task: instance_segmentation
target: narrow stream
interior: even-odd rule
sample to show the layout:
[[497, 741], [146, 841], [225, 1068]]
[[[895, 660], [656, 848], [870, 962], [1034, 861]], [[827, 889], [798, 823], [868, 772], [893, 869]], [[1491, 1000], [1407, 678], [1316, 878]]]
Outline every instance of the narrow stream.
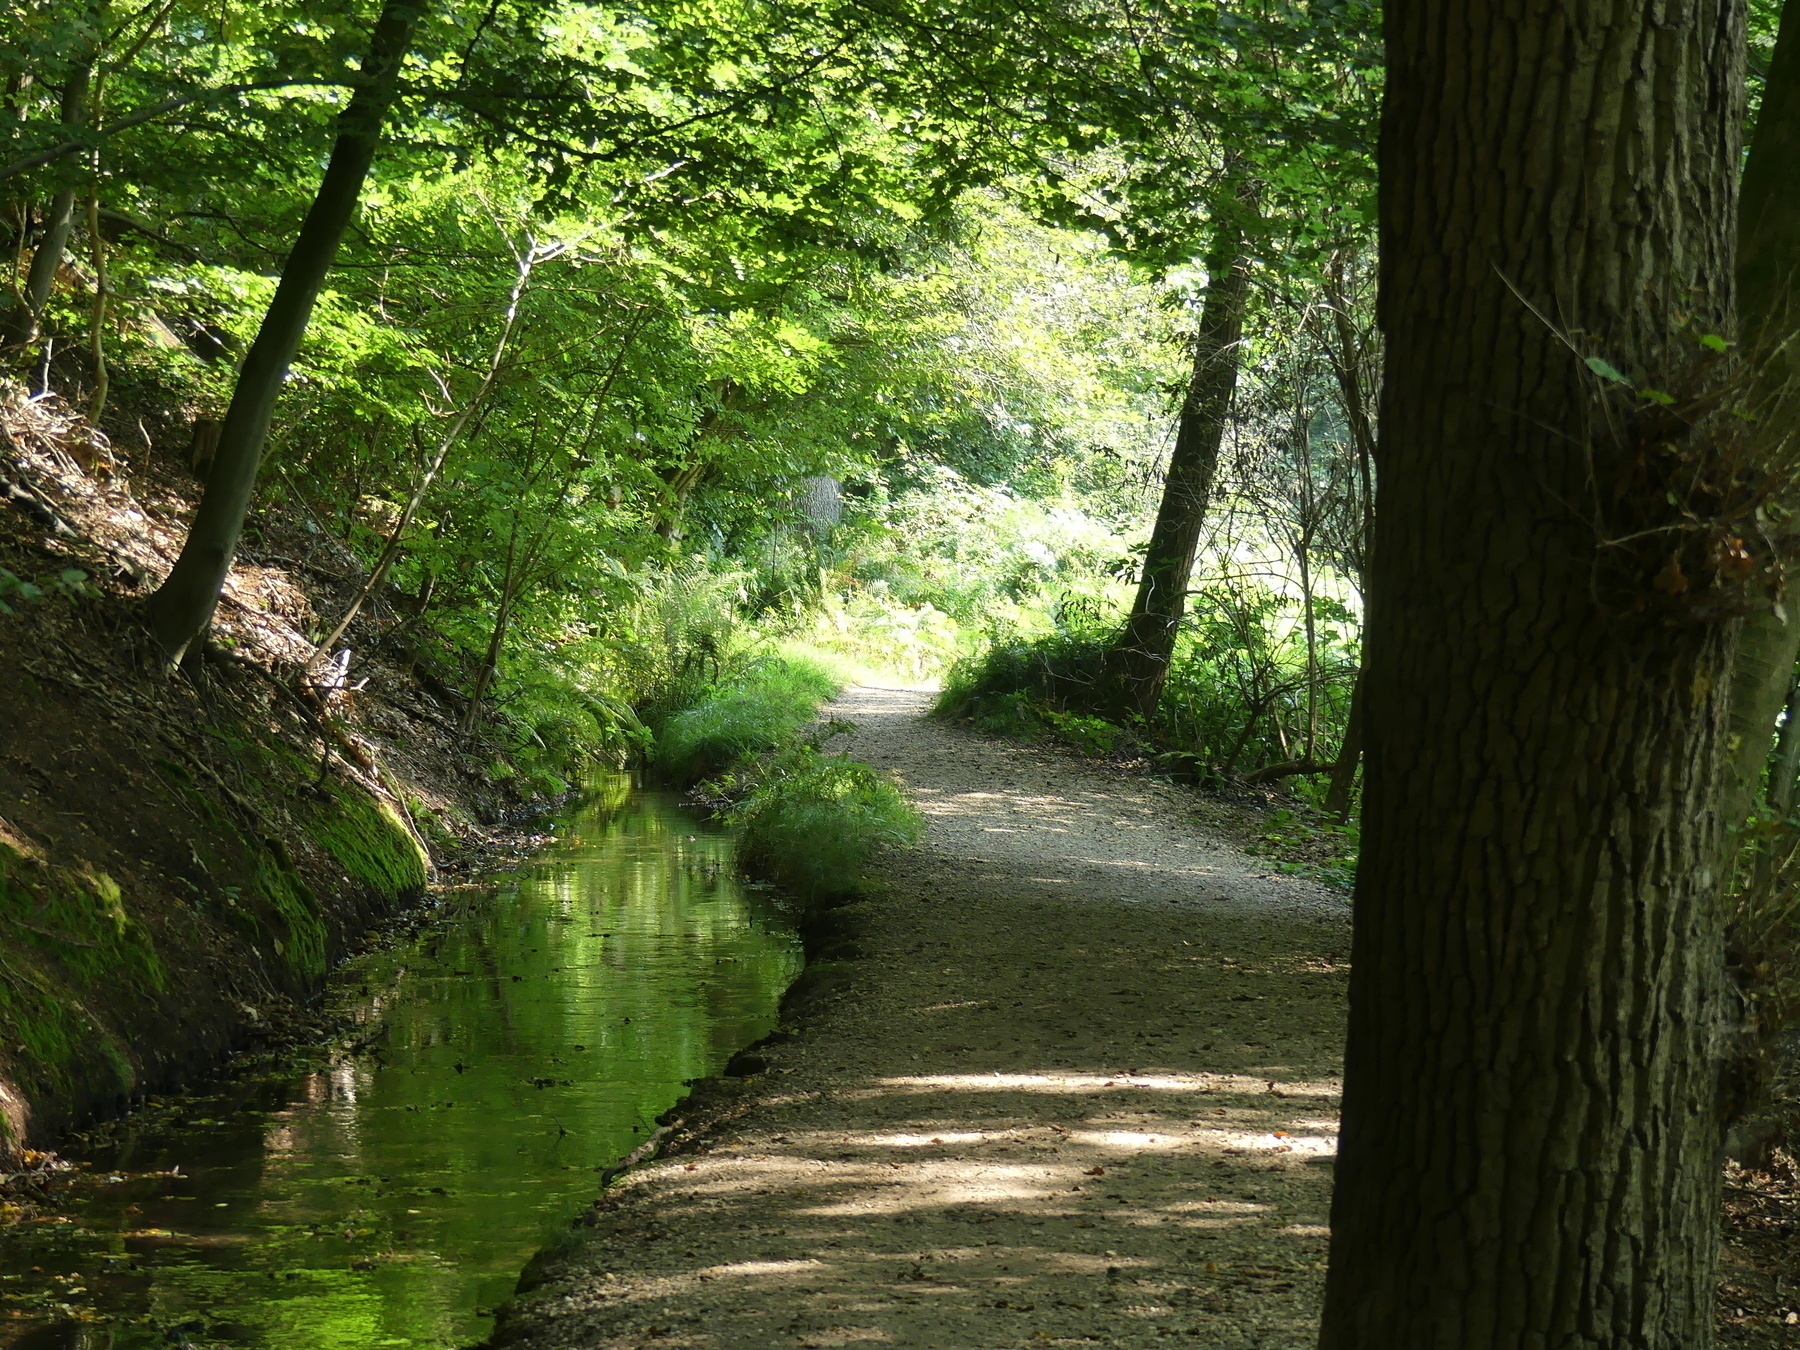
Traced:
[[799, 945], [776, 906], [736, 878], [731, 839], [685, 812], [669, 794], [634, 790], [622, 775], [604, 780], [560, 822], [560, 842], [493, 888], [454, 899], [421, 937], [401, 948], [357, 958], [336, 979], [332, 1000], [360, 1025], [362, 1047], [311, 1071], [245, 1078], [126, 1123], [107, 1148], [86, 1155], [74, 1201], [50, 1220], [0, 1230], [0, 1347], [105, 1350], [179, 1346], [319, 1350], [467, 1346], [487, 1333], [486, 1312], [509, 1295], [522, 1264], [594, 1196], [600, 1170], [634, 1149], [691, 1078], [718, 1072], [731, 1053], [770, 1030], [780, 995], [800, 967]]

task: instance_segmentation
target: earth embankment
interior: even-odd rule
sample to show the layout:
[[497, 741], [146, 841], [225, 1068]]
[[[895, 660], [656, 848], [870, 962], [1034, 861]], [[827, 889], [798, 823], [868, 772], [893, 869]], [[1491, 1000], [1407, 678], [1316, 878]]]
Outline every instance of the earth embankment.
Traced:
[[306, 675], [321, 617], [339, 614], [362, 580], [355, 554], [296, 509], [262, 509], [228, 580], [206, 644], [178, 674], [166, 675], [145, 629], [145, 605], [184, 539], [195, 482], [149, 448], [129, 467], [84, 420], [0, 380], [0, 1075], [0, 1172], [86, 1123], [216, 1071], [231, 1049], [306, 1031], [299, 1007], [370, 928], [422, 895], [433, 863], [476, 853], [490, 838], [480, 821], [516, 800], [458, 734], [451, 691], [399, 637], [390, 606], [352, 630], [355, 678]]

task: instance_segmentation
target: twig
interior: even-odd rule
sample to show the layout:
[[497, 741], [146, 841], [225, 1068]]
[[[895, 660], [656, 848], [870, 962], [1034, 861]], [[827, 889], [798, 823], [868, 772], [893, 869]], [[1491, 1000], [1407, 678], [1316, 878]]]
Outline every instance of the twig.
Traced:
[[666, 1126], [658, 1129], [623, 1159], [601, 1172], [599, 1184], [603, 1188], [609, 1185], [626, 1171], [643, 1162], [650, 1161], [679, 1125], [679, 1120], [676, 1125]]

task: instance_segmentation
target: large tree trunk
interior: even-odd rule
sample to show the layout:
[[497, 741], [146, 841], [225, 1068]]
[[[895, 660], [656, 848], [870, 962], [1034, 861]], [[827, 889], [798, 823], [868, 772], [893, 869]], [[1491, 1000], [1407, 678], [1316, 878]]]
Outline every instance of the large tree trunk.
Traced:
[[[1755, 409], [1765, 424], [1784, 435], [1792, 423], [1800, 355], [1793, 345], [1800, 322], [1800, 15], [1792, 2], [1784, 6], [1779, 36], [1765, 87], [1761, 111], [1743, 179], [1739, 237], [1739, 302], [1745, 346], [1761, 367]], [[1733, 685], [1732, 730], [1735, 742], [1727, 821], [1739, 825], [1757, 806], [1774, 728], [1800, 648], [1800, 585], [1788, 584], [1784, 596], [1784, 615], [1760, 611], [1746, 620]]]
[[1193, 372], [1179, 417], [1176, 440], [1133, 608], [1106, 656], [1102, 678], [1102, 702], [1116, 713], [1135, 713], [1147, 719], [1155, 714], [1176, 642], [1197, 546], [1213, 490], [1220, 448], [1241, 365], [1240, 346], [1248, 279], [1236, 226], [1224, 224], [1207, 261], [1209, 279], [1196, 340]]
[[1713, 616], [1736, 601], [1683, 512], [1709, 509], [1688, 489], [1721, 473], [1725, 417], [1684, 420], [1592, 375], [1581, 358], [1599, 358], [1652, 388], [1691, 390], [1716, 376], [1684, 320], [1729, 337], [1732, 243], [1745, 36], [1739, 0], [1390, 0], [1381, 152], [1381, 315], [1387, 339], [1367, 645], [1367, 760], [1343, 1119], [1322, 1345], [1327, 1350], [1696, 1350], [1710, 1345], [1718, 1209], [1719, 1059], [1725, 1023], [1719, 877], [1726, 696], [1736, 625]]
[[357, 89], [337, 120], [337, 138], [322, 180], [284, 267], [278, 287], [242, 367], [222, 427], [201, 503], [179, 559], [151, 601], [151, 629], [169, 665], [178, 664], [191, 644], [208, 626], [233, 557], [250, 502], [278, 395], [343, 236], [355, 212], [425, 0], [387, 0], [375, 25]]

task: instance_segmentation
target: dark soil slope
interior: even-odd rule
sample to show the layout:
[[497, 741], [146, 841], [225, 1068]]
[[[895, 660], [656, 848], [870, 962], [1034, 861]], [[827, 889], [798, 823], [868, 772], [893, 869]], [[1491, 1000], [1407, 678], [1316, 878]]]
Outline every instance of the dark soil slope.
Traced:
[[331, 613], [340, 602], [320, 578], [354, 586], [354, 558], [319, 531], [273, 517], [255, 520], [251, 546], [235, 571], [208, 650], [190, 674], [164, 679], [143, 637], [143, 602], [172, 559], [196, 483], [145, 446], [130, 461], [79, 419], [0, 387], [0, 1029], [0, 1156], [199, 1073], [253, 1034], [278, 1030], [286, 1008], [310, 992], [367, 923], [425, 889], [432, 850], [452, 850], [473, 814], [493, 811], [478, 780], [460, 775], [449, 732], [457, 713], [438, 704], [406, 660], [363, 661], [361, 691], [316, 689], [299, 679], [317, 606]]

